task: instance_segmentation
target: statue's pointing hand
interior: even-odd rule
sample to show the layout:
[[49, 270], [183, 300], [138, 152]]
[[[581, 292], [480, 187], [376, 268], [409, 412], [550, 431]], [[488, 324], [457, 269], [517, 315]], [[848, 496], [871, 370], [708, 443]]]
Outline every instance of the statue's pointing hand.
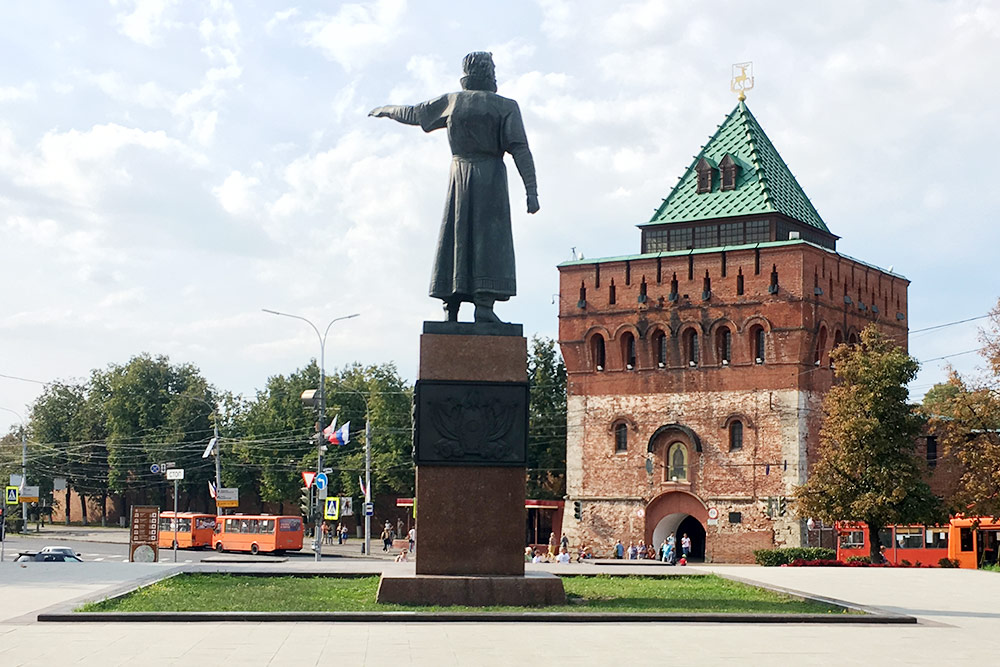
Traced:
[[374, 117], [379, 118], [388, 116], [387, 107], [381, 106], [370, 111], [368, 115], [370, 117]]
[[539, 211], [540, 208], [537, 195], [527, 195], [527, 211], [529, 214], [533, 214]]

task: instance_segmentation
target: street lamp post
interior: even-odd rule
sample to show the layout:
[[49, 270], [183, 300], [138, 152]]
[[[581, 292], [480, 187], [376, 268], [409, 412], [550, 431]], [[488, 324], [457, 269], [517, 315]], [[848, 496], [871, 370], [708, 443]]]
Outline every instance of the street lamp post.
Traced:
[[[322, 473], [323, 465], [323, 443], [322, 432], [326, 428], [325, 419], [325, 344], [328, 332], [334, 322], [358, 317], [359, 313], [338, 317], [331, 320], [322, 334], [313, 322], [304, 317], [268, 309], [261, 309], [267, 313], [296, 319], [306, 322], [316, 333], [320, 346], [320, 383], [319, 390], [320, 394], [319, 421], [317, 453], [317, 474]], [[314, 531], [315, 560], [319, 561], [322, 555], [321, 516], [317, 515]]]
[[[21, 480], [21, 486], [22, 492], [26, 484], [27, 480], [26, 471], [27, 456], [26, 441], [26, 425], [22, 416], [17, 412], [8, 408], [0, 407], [0, 409], [13, 414], [18, 417], [21, 424], [22, 467]], [[27, 533], [27, 502], [22, 501], [22, 533]]]

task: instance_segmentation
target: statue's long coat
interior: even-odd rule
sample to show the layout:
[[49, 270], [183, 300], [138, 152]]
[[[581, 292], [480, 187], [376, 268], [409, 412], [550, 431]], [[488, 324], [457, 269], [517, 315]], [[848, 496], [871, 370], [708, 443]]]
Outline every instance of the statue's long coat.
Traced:
[[427, 132], [447, 127], [452, 156], [449, 188], [429, 291], [432, 297], [448, 300], [472, 301], [475, 296], [505, 300], [516, 294], [515, 265], [506, 170], [503, 159], [506, 152], [512, 155], [529, 195], [536, 195], [535, 172], [518, 105], [515, 101], [487, 91], [464, 91], [450, 94], [404, 109], [402, 121], [420, 125]]

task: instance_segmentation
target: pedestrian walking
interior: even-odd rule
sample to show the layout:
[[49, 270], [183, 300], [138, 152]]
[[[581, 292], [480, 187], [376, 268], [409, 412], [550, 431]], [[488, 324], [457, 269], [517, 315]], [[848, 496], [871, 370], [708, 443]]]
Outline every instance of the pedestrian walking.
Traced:
[[621, 541], [617, 540], [613, 548], [613, 557], [616, 559], [624, 559], [625, 550], [623, 545]]
[[682, 554], [685, 560], [689, 558], [691, 550], [692, 543], [690, 537], [685, 533], [682, 537], [681, 542], [681, 546]]
[[383, 544], [383, 552], [388, 552], [391, 546], [392, 540], [388, 522], [382, 532], [381, 537]]

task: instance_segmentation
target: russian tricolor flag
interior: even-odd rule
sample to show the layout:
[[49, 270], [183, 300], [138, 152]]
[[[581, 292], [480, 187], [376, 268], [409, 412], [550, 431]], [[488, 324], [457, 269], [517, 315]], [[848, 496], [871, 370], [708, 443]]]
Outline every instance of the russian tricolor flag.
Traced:
[[339, 417], [339, 413], [331, 423], [323, 430], [323, 434], [324, 438], [333, 443], [332, 439], [337, 430], [337, 424]]
[[340, 446], [345, 445], [349, 442], [350, 434], [349, 430], [350, 422], [344, 423], [342, 427], [330, 435], [329, 436], [329, 443]]

